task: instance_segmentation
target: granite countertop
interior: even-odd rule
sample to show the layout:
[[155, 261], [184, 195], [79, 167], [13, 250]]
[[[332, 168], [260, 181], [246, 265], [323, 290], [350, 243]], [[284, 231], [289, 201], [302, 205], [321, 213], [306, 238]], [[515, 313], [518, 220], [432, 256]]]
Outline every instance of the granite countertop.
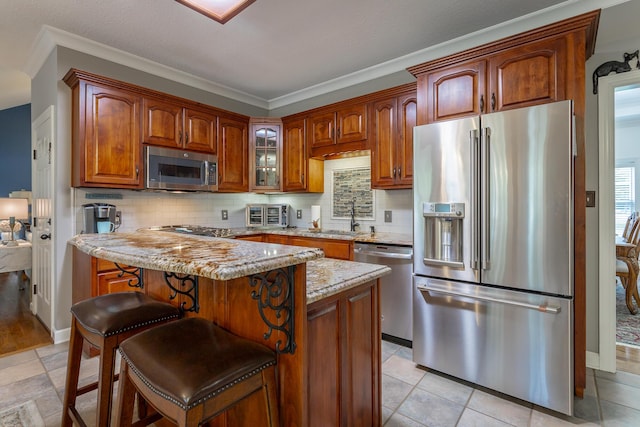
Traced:
[[244, 236], [256, 234], [272, 234], [292, 236], [345, 240], [364, 243], [392, 244], [406, 246], [413, 246], [413, 236], [409, 234], [385, 232], [376, 232], [373, 234], [365, 232], [353, 232], [345, 230], [317, 229], [299, 228], [234, 228], [230, 229], [232, 236]]
[[229, 280], [253, 274], [307, 262], [324, 256], [323, 251], [319, 249], [230, 239], [188, 235], [179, 233], [168, 233], [145, 230], [129, 233], [78, 234], [68, 242], [88, 255], [114, 262], [133, 266], [171, 272], [201, 276], [217, 280]]
[[321, 258], [307, 263], [307, 304], [320, 300], [348, 289], [368, 282], [376, 279], [391, 272], [389, 267], [382, 265], [356, 262], [327, 258]]

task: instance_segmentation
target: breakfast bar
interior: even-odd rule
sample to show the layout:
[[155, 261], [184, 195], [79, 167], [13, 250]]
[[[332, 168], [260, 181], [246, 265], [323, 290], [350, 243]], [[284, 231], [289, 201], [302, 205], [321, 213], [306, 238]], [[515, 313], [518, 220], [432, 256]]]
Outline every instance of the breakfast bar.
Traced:
[[[229, 239], [141, 230], [133, 233], [80, 234], [70, 240], [73, 250], [73, 303], [98, 294], [98, 278], [92, 276], [97, 261], [114, 263], [127, 287], [181, 307], [186, 317], [197, 316], [210, 320], [233, 333], [266, 345], [276, 351], [278, 362], [279, 403], [282, 424], [288, 426], [381, 425], [380, 381], [380, 326], [378, 278], [391, 271], [385, 266], [324, 258], [321, 249]], [[260, 395], [240, 403], [248, 410], [262, 404]], [[227, 425], [223, 414], [215, 419], [215, 425]]]

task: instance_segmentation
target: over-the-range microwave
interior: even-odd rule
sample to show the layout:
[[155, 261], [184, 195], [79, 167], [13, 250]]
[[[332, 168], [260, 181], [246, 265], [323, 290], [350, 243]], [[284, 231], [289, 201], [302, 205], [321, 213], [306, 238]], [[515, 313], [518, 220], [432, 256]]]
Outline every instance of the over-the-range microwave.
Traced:
[[176, 191], [217, 191], [217, 155], [198, 153], [183, 150], [152, 146], [145, 146], [146, 170], [146, 188]]

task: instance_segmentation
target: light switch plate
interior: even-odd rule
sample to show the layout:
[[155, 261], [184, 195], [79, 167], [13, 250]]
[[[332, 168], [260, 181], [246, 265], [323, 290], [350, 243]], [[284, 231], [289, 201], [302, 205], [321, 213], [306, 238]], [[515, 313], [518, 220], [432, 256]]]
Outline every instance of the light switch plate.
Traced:
[[221, 212], [222, 220], [228, 220], [228, 210], [222, 210]]
[[586, 191], [586, 207], [595, 207], [596, 205], [596, 192], [594, 191]]
[[384, 222], [387, 223], [391, 223], [392, 221], [392, 211], [390, 210], [385, 210], [384, 213]]
[[296, 212], [296, 215], [297, 219], [302, 219], [302, 210], [298, 209]]

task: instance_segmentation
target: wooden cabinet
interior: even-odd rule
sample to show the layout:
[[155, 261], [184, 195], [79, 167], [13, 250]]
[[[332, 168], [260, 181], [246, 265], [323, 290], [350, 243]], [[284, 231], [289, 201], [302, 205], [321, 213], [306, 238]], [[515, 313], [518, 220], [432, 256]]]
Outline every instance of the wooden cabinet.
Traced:
[[282, 190], [286, 192], [324, 192], [324, 162], [318, 159], [310, 158], [306, 140], [306, 121], [304, 117], [299, 117], [290, 119], [283, 119], [283, 145]]
[[310, 148], [312, 157], [321, 156], [341, 152], [365, 149], [367, 137], [367, 103], [345, 103], [336, 108], [324, 109], [312, 112], [307, 119], [307, 138]]
[[286, 244], [287, 245], [309, 247], [322, 249], [326, 257], [347, 260], [353, 260], [353, 253], [354, 245], [353, 241], [347, 240], [320, 238], [315, 238], [299, 236], [292, 236], [273, 234], [266, 234], [264, 241], [268, 243]]
[[256, 235], [236, 236], [235, 239], [240, 240], [250, 241], [263, 242], [265, 241], [265, 235], [261, 234], [256, 234]]
[[280, 191], [282, 188], [281, 173], [282, 165], [282, 122], [278, 119], [251, 119], [250, 124], [249, 161], [249, 189], [256, 192], [271, 191]]
[[[420, 124], [547, 103], [567, 99], [566, 88], [569, 71], [574, 68], [569, 62], [574, 60], [568, 56], [571, 39], [565, 33], [552, 37], [548, 37], [541, 40], [523, 40], [519, 43], [487, 53], [469, 61], [463, 61], [464, 55], [460, 54], [456, 55], [457, 61], [436, 60], [426, 71], [423, 65], [413, 68], [417, 71], [420, 110], [418, 120]], [[468, 56], [476, 56], [476, 50], [472, 50]]]
[[218, 191], [223, 192], [248, 192], [248, 120], [227, 116], [220, 116], [219, 121], [219, 126], [220, 134], [218, 144], [218, 162], [219, 176]]
[[403, 94], [374, 101], [372, 105], [371, 128], [370, 136], [372, 188], [381, 189], [390, 189], [411, 188], [413, 180], [413, 128], [416, 123], [416, 117], [417, 99], [414, 85], [409, 85], [412, 90]]
[[309, 426], [374, 426], [380, 424], [380, 385], [375, 379], [381, 376], [381, 334], [378, 328], [379, 320], [379, 293], [376, 281], [308, 305], [307, 318], [307, 341], [311, 349], [318, 351], [309, 351], [308, 384], [312, 385], [308, 389]]
[[143, 130], [142, 134], [143, 142], [152, 145], [210, 153], [215, 155], [217, 147], [217, 114], [213, 111], [208, 111], [204, 108], [198, 108], [191, 106], [186, 106], [174, 100], [165, 98], [161, 99], [146, 96], [143, 100]]
[[71, 186], [76, 187], [102, 187], [140, 189], [143, 185], [142, 147], [140, 143], [140, 119], [141, 97], [121, 87], [110, 85], [97, 76], [71, 69], [63, 80], [72, 88], [72, 157]]

